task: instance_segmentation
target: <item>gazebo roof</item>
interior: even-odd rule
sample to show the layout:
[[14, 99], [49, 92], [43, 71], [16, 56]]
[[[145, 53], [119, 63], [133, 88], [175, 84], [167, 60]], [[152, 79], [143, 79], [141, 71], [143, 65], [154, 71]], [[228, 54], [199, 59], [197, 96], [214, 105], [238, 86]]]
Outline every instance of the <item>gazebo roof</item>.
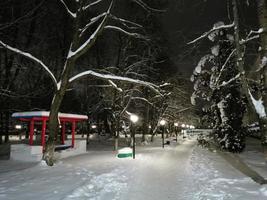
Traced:
[[[29, 111], [27, 112], [17, 112], [12, 114], [12, 117], [22, 119], [42, 118], [48, 118], [50, 113], [49, 111]], [[68, 120], [75, 120], [79, 121], [83, 120], [87, 120], [89, 118], [85, 115], [73, 114], [65, 113], [61, 113], [59, 112], [58, 114], [59, 118], [63, 120], [63, 119]]]

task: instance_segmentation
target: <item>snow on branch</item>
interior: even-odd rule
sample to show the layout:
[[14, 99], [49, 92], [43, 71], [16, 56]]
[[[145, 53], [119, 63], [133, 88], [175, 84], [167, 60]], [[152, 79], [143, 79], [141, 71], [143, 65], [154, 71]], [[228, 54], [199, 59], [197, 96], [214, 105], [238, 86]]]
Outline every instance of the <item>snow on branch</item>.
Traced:
[[133, 76], [137, 78], [138, 77], [143, 79], [147, 79], [149, 77], [145, 74], [141, 74], [134, 72], [126, 72], [125, 75]]
[[257, 31], [251, 30], [247, 37], [249, 37], [253, 34], [260, 34], [264, 32], [264, 29], [262, 28], [258, 29]]
[[140, 90], [136, 88], [132, 88], [124, 91], [126, 92], [124, 93], [136, 92], [142, 94], [144, 93]]
[[139, 100], [143, 101], [152, 106], [153, 106], [153, 103], [148, 100], [148, 99], [141, 97], [133, 97], [129, 95], [126, 95], [125, 98], [128, 97], [130, 97], [132, 101], [133, 100]]
[[106, 80], [114, 80], [127, 82], [136, 84], [144, 86], [149, 88], [160, 95], [163, 95], [159, 92], [158, 87], [158, 86], [152, 83], [151, 83], [144, 81], [136, 79], [132, 79], [132, 78], [118, 76], [107, 74], [103, 74], [95, 72], [91, 70], [90, 70], [83, 72], [74, 76], [75, 77], [70, 78], [69, 81], [70, 83], [81, 78], [85, 76], [91, 76]]
[[251, 93], [249, 89], [248, 92], [249, 94], [255, 109], [260, 118], [265, 118], [266, 116], [265, 108], [263, 104], [262, 98], [261, 98], [258, 100], [255, 99]]
[[[130, 29], [144, 28], [143, 27], [143, 26], [134, 22], [130, 21], [125, 19], [119, 18], [111, 14], [110, 17], [115, 20], [121, 23], [126, 27]], [[133, 26], [128, 26], [131, 25]]]
[[71, 11], [70, 10], [64, 1], [65, 0], [60, 0], [60, 2], [61, 2], [68, 13], [72, 18], [76, 18], [76, 13], [75, 13]]
[[250, 31], [245, 40], [244, 39], [239, 42], [241, 45], [245, 44], [250, 41], [256, 39], [258, 39], [261, 33], [262, 34], [264, 31], [264, 29], [262, 28], [258, 29], [257, 31], [253, 30]]
[[120, 92], [123, 92], [123, 90], [116, 85], [113, 81], [109, 80], [108, 81], [111, 85], [113, 87]]
[[239, 72], [236, 76], [225, 82], [224, 80], [223, 83], [218, 86], [217, 89], [221, 88], [222, 87], [226, 86], [233, 82], [239, 78], [240, 78], [241, 74]]
[[51, 78], [53, 82], [53, 83], [55, 86], [56, 89], [57, 87], [57, 81], [54, 75], [44, 63], [40, 60], [29, 53], [22, 51], [16, 48], [10, 46], [6, 44], [0, 40], [0, 45], [6, 48], [11, 51], [21, 55], [28, 58], [33, 61], [37, 62], [38, 64], [42, 66], [42, 67], [48, 74]]
[[84, 26], [85, 27], [80, 30], [81, 32], [79, 36], [81, 37], [88, 28], [93, 24], [99, 20], [103, 17], [107, 15], [107, 12], [105, 12], [93, 18], [91, 18], [89, 23]]
[[108, 25], [104, 27], [106, 29], [110, 29], [118, 31], [123, 33], [129, 36], [137, 38], [142, 39], [148, 40], [148, 38], [138, 33], [129, 32], [119, 27], [115, 26]]
[[232, 24], [225, 25], [221, 25], [216, 27], [214, 27], [207, 32], [206, 32], [199, 37], [195, 39], [188, 43], [186, 44], [191, 44], [195, 43], [200, 40], [209, 36], [212, 32], [217, 31], [224, 29], [226, 29], [233, 28], [235, 25], [234, 21]]
[[93, 6], [97, 5], [98, 4], [104, 0], [97, 0], [83, 7], [82, 10], [86, 10]]
[[125, 70], [128, 70], [125, 72], [129, 72], [133, 70], [134, 70], [134, 68], [142, 66], [143, 64], [149, 61], [149, 59], [144, 59], [139, 61], [138, 61], [132, 64], [125, 68]]
[[221, 68], [220, 72], [217, 78], [216, 79], [215, 84], [216, 86], [219, 81], [221, 77], [222, 73], [224, 70], [227, 64], [236, 51], [236, 49], [234, 49], [229, 55], [225, 62]]
[[141, 6], [142, 8], [149, 12], [165, 12], [165, 10], [161, 10], [153, 8], [149, 6], [141, 0], [131, 0]]
[[160, 85], [158, 86], [160, 87], [164, 87], [173, 85], [170, 83], [164, 83]]
[[108, 15], [110, 14], [111, 9], [113, 5], [113, 1], [111, 1], [111, 2], [104, 18], [93, 33], [91, 35], [79, 48], [74, 51], [70, 50], [68, 54], [67, 59], [69, 59], [73, 57], [78, 57], [84, 53], [93, 45], [96, 40], [97, 36], [101, 33], [108, 19]]
[[242, 45], [247, 43], [252, 40], [260, 38], [259, 37], [259, 35], [255, 35], [250, 37], [249, 37], [244, 40], [242, 39], [239, 43]]

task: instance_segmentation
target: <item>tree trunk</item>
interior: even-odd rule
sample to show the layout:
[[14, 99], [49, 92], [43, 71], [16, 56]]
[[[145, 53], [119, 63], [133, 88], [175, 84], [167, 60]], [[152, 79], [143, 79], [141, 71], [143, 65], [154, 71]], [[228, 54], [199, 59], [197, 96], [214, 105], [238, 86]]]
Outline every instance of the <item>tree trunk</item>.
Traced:
[[[255, 107], [252, 102], [249, 92], [249, 89], [248, 84], [245, 78], [245, 76], [243, 64], [243, 58], [242, 60], [243, 55], [242, 46], [240, 45], [239, 24], [238, 9], [237, 4], [237, 0], [233, 0], [233, 10], [235, 26], [235, 38], [237, 57], [236, 55], [238, 69], [241, 74], [241, 78], [242, 90], [243, 93], [246, 97], [249, 103], [256, 113], [257, 113]], [[266, 2], [265, 0], [259, 0], [258, 3], [258, 11], [259, 19], [260, 23], [263, 28], [267, 27]], [[263, 118], [259, 117], [259, 120], [261, 135], [263, 147], [267, 146], [266, 145], [267, 140], [267, 118], [263, 116]], [[263, 35], [262, 33], [261, 39], [262, 45], [262, 54], [263, 56], [267, 55], [267, 38], [265, 30]], [[266, 67], [264, 67], [264, 71], [263, 75], [264, 79], [264, 85], [266, 88]], [[263, 99], [265, 107], [266, 107], [266, 96], [267, 95], [263, 94]], [[267, 149], [265, 148], [264, 149], [264, 153], [267, 158]]]
[[118, 149], [119, 141], [119, 137], [120, 123], [120, 118], [118, 117], [119, 118], [114, 120], [116, 120], [116, 129], [115, 127], [116, 131], [115, 129], [114, 142], [114, 151], [117, 151]]
[[[267, 4], [266, 0], [258, 0], [258, 15], [260, 27], [264, 29], [264, 31], [261, 35], [260, 39], [261, 45], [261, 50], [260, 55], [261, 53], [261, 59], [265, 57], [266, 59], [267, 55], [267, 8]], [[266, 148], [267, 142], [267, 118], [266, 116], [264, 117], [260, 117], [259, 120], [260, 127], [261, 133], [262, 143], [264, 147], [265, 145], [265, 155], [267, 158], [267, 152]], [[267, 68], [265, 64], [261, 72], [262, 78], [262, 82], [265, 90], [266, 90], [267, 84]], [[263, 91], [262, 94], [262, 98], [265, 110], [266, 110], [267, 100], [267, 96], [266, 91]]]
[[50, 108], [49, 123], [48, 125], [49, 133], [48, 141], [47, 141], [43, 158], [46, 161], [47, 165], [51, 166], [54, 164], [55, 160], [54, 153], [55, 145], [55, 141], [58, 134], [59, 124], [58, 114], [59, 110], [61, 104], [67, 88], [68, 86], [68, 81], [70, 73], [75, 63], [75, 61], [70, 59], [68, 60], [67, 60], [65, 65], [65, 69], [62, 74], [61, 84], [60, 89], [56, 91]]

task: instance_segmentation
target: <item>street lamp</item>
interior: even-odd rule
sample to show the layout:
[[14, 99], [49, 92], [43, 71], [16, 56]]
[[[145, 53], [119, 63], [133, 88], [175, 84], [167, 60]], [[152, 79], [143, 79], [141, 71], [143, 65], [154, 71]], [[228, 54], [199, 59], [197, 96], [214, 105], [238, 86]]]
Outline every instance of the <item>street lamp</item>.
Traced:
[[16, 126], [15, 124], [15, 129], [21, 130], [22, 129], [22, 125], [17, 124]]
[[176, 123], [178, 122], [174, 123], [175, 129], [175, 133], [176, 139], [175, 139], [177, 143], [177, 136], [178, 132], [177, 134], [178, 129], [177, 131], [178, 127], [178, 123]]
[[135, 159], [135, 125], [139, 119], [139, 117], [137, 115], [133, 114], [130, 115], [130, 120], [132, 123], [132, 130], [133, 144], [133, 159]]
[[184, 133], [185, 130], [184, 130], [186, 127], [185, 123], [184, 125], [183, 123], [182, 126], [183, 129], [182, 128], [183, 140], [185, 138]]
[[162, 119], [160, 122], [160, 124], [162, 127], [163, 128], [162, 133], [162, 148], [164, 148], [164, 136], [165, 128], [166, 120]]
[[98, 127], [96, 125], [92, 125], [91, 127], [92, 129], [96, 129]]

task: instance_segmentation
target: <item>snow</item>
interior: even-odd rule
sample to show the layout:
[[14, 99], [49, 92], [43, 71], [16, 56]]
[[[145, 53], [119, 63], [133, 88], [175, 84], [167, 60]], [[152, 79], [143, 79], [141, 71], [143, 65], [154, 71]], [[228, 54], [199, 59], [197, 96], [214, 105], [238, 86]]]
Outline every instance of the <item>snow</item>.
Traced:
[[190, 99], [191, 100], [191, 104], [194, 105], [196, 105], [196, 100], [197, 96], [195, 92], [193, 92]]
[[86, 6], [85, 6], [81, 9], [85, 10], [93, 6], [94, 6], [103, 1], [104, 0], [98, 0], [94, 1]]
[[[12, 114], [12, 117], [17, 118], [22, 118], [39, 117], [49, 117], [50, 112], [48, 111], [31, 111], [27, 112], [17, 112]], [[60, 113], [59, 111], [58, 115], [60, 118], [64, 118], [81, 119], [88, 119], [88, 116], [84, 115], [73, 114], [65, 113]]]
[[[64, 200], [109, 200], [113, 199], [117, 200], [130, 199], [160, 200], [164, 199], [175, 200], [179, 199], [188, 200], [212, 199], [215, 200], [240, 199], [244, 200], [259, 199], [266, 199], [267, 195], [267, 185], [260, 186], [231, 166], [221, 157], [215, 151], [211, 152], [196, 145], [195, 139], [182, 139], [179, 135], [178, 143], [171, 141], [171, 144], [162, 149], [160, 137], [156, 137], [155, 143], [144, 146], [137, 146], [136, 159], [129, 158], [121, 159], [116, 159], [116, 154], [111, 151], [112, 147], [103, 149], [99, 142], [99, 151], [91, 150], [98, 147], [91, 144], [89, 152], [86, 154], [62, 160], [52, 167], [48, 167], [42, 163], [26, 166], [26, 164], [20, 163], [11, 165], [10, 161], [0, 161], [0, 198], [7, 200], [19, 199], [24, 200], [32, 199], [45, 200], [63, 199]], [[20, 169], [13, 167], [19, 165]]]
[[264, 29], [262, 28], [261, 27], [258, 31], [259, 34], [264, 32]]
[[60, 0], [60, 1], [63, 5], [66, 10], [70, 15], [71, 17], [76, 18], [76, 13], [71, 12], [67, 5], [65, 4], [64, 0]]
[[148, 87], [157, 93], [161, 95], [161, 94], [158, 89], [157, 91], [158, 86], [154, 84], [149, 82], [143, 81], [137, 79], [127, 78], [129, 77], [124, 77], [108, 74], [102, 74], [97, 72], [91, 71], [93, 70], [90, 70], [83, 72], [72, 77], [69, 80], [70, 83], [85, 76], [92, 76], [97, 77], [101, 79], [108, 80], [116, 80], [128, 82], [137, 84], [142, 85]]
[[81, 46], [74, 51], [70, 50], [68, 54], [67, 59], [69, 59], [73, 57], [79, 55], [77, 54], [82, 54], [85, 49], [89, 46], [93, 44], [96, 39], [98, 34], [101, 32], [104, 27], [106, 23], [112, 7], [113, 3], [113, 1], [111, 1], [111, 2], [104, 18], [93, 33], [90, 36]]
[[[93, 24], [103, 17], [107, 15], [107, 13], [105, 12], [95, 17], [91, 18], [89, 23], [85, 25], [83, 29], [81, 29], [80, 38], [86, 30]], [[70, 54], [73, 53], [72, 51]]]
[[213, 46], [211, 49], [211, 53], [215, 56], [218, 56], [219, 54], [220, 46], [219, 45], [215, 45], [217, 46]]
[[224, 23], [222, 22], [218, 22], [216, 23], [215, 23], [212, 29], [211, 29], [207, 32], [206, 32], [199, 37], [188, 43], [186, 44], [192, 44], [198, 41], [207, 37], [212, 41], [214, 41], [216, 36], [220, 30], [225, 29], [233, 28], [235, 24], [234, 25], [234, 21], [232, 24], [224, 25]]
[[253, 96], [249, 90], [249, 94], [255, 109], [260, 118], [262, 118], [266, 117], [265, 106], [264, 108], [263, 102], [261, 97], [259, 100], [256, 100]]
[[118, 31], [132, 37], [143, 39], [148, 39], [142, 35], [138, 33], [133, 32], [129, 32], [117, 26], [108, 25], [104, 27], [106, 29], [110, 29]]
[[261, 65], [264, 66], [267, 64], [267, 57], [264, 56], [261, 60]]
[[48, 74], [51, 78], [56, 88], [57, 88], [57, 81], [54, 75], [46, 65], [39, 59], [35, 57], [31, 54], [20, 50], [16, 48], [10, 46], [6, 44], [0, 40], [0, 45], [4, 46], [6, 48], [11, 51], [26, 57], [32, 60], [33, 61], [37, 62], [38, 64], [42, 66], [42, 67]]
[[200, 74], [202, 70], [202, 69], [205, 65], [205, 63], [213, 58], [214, 58], [214, 56], [209, 54], [204, 56], [203, 56], [198, 63], [198, 64], [195, 69], [194, 72], [194, 74]]

